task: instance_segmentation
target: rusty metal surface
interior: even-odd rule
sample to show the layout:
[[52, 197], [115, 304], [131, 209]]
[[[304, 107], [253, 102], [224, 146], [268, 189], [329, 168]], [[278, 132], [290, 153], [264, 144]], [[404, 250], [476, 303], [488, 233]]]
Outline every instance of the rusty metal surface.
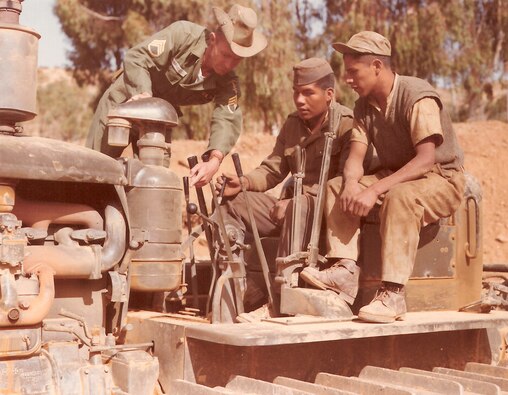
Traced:
[[[181, 379], [209, 386], [225, 386], [232, 373], [272, 382], [278, 375], [306, 381], [313, 381], [319, 372], [324, 372], [345, 375], [358, 375], [363, 367], [369, 364], [394, 369], [405, 366], [428, 370], [436, 366], [444, 366], [463, 370], [467, 362], [491, 363], [494, 357], [487, 329], [473, 329], [478, 327], [507, 325], [508, 314], [493, 314], [483, 315], [448, 312], [444, 313], [408, 314], [410, 323], [397, 323], [393, 325], [363, 324], [356, 322], [327, 322], [314, 319], [314, 323], [309, 323], [309, 317], [292, 317], [292, 323], [263, 322], [256, 324], [229, 324], [213, 325], [206, 323], [189, 322], [184, 319], [147, 312], [129, 312], [129, 322], [134, 328], [128, 335], [128, 341], [141, 342], [155, 339], [155, 354], [160, 359], [161, 367], [160, 379], [166, 392], [171, 380]], [[213, 337], [205, 331], [213, 331]]]
[[105, 155], [81, 146], [52, 139], [36, 137], [17, 137], [0, 135], [0, 178], [61, 181], [67, 181], [124, 185], [126, 181], [122, 165], [115, 160]]
[[148, 341], [154, 341], [154, 346], [153, 355], [158, 358], [160, 367], [159, 381], [165, 393], [172, 393], [172, 380], [184, 378], [184, 362], [186, 350], [186, 342], [184, 334], [185, 327], [177, 324], [183, 320], [174, 320], [172, 324], [162, 322], [157, 319], [150, 319], [151, 316], [161, 317], [161, 314], [149, 312], [140, 312], [137, 314], [129, 315], [129, 322], [132, 326], [132, 330], [127, 333], [126, 341], [129, 343], [138, 343]]

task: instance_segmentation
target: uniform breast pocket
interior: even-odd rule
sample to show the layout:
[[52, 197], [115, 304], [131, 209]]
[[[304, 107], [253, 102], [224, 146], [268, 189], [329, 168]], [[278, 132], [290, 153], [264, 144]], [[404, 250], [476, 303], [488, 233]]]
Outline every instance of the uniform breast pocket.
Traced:
[[173, 85], [178, 83], [188, 75], [187, 71], [181, 66], [182, 61], [176, 58], [171, 59], [171, 63], [168, 67], [165, 74], [166, 79]]

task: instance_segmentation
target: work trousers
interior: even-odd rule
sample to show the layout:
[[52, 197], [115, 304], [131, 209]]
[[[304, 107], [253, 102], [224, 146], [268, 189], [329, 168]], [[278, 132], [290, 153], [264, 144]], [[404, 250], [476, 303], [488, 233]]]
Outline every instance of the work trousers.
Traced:
[[[381, 205], [379, 213], [380, 219], [382, 275], [381, 280], [400, 284], [406, 284], [412, 272], [418, 247], [420, 230], [425, 225], [452, 215], [458, 208], [463, 198], [465, 181], [462, 171], [444, 170], [437, 164], [432, 170], [419, 179], [398, 184], [380, 197], [379, 201]], [[347, 258], [357, 261], [359, 254], [359, 239], [361, 223], [361, 217], [351, 215], [342, 211], [340, 207], [339, 197], [342, 189], [342, 178], [338, 177], [328, 181], [325, 208], [327, 258]], [[382, 172], [375, 175], [361, 177], [360, 184], [366, 188], [390, 173]]]
[[[270, 217], [270, 211], [279, 200], [262, 192], [247, 192], [249, 201], [260, 237], [275, 236], [280, 236], [277, 255], [279, 257], [285, 257], [291, 253], [291, 240], [292, 212], [293, 208], [292, 202], [287, 206], [285, 218], [281, 226], [272, 221]], [[227, 199], [223, 207], [224, 222], [235, 227], [245, 234], [252, 233], [252, 226], [247, 209], [245, 196], [242, 192], [232, 198]], [[307, 250], [307, 246], [310, 238], [315, 202], [315, 197], [307, 195], [302, 195], [301, 199], [300, 230], [300, 250]]]

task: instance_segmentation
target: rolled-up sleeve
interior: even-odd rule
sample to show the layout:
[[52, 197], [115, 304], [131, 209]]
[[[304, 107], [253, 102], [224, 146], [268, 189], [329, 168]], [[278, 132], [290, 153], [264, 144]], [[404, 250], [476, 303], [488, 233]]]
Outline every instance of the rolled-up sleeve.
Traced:
[[370, 139], [366, 131], [365, 125], [356, 119], [354, 119], [352, 128], [350, 141], [360, 142], [367, 145], [371, 143]]

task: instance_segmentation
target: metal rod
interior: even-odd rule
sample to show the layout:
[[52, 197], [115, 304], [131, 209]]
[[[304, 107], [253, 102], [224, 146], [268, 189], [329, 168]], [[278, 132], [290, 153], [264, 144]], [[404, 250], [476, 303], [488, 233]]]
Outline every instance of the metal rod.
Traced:
[[226, 251], [229, 263], [228, 263], [233, 273], [233, 278], [237, 315], [238, 315], [244, 312], [243, 299], [243, 292], [239, 283], [238, 282], [238, 277], [241, 277], [245, 275], [245, 273], [238, 272], [234, 266], [235, 265], [234, 261], [231, 247], [223, 218], [221, 209], [219, 204], [217, 195], [212, 181], [209, 183], [212, 195], [213, 202], [215, 207], [215, 211], [220, 232], [222, 236], [223, 241]]
[[[209, 248], [210, 256], [213, 262], [214, 253], [212, 231], [210, 227], [207, 223], [203, 223], [202, 226], [204, 230], [207, 243]], [[206, 217], [208, 217], [208, 210], [206, 204], [205, 198], [201, 187], [196, 187], [196, 191], [200, 212]], [[188, 163], [191, 170], [198, 162], [197, 156], [192, 156], [187, 158]]]
[[[192, 294], [193, 304], [194, 308], [199, 308], [198, 291], [197, 272], [192, 238], [189, 244], [190, 275], [191, 277]], [[189, 211], [189, 177], [185, 176], [183, 178], [184, 192], [186, 207], [187, 230], [190, 238], [192, 233], [191, 215]], [[185, 275], [185, 269], [184, 271], [184, 277]]]
[[302, 185], [303, 179], [305, 176], [305, 150], [298, 145], [295, 148], [295, 159], [296, 167], [294, 175], [293, 173], [294, 182], [293, 201], [292, 224], [292, 242], [291, 253], [294, 254], [301, 250], [301, 207]]
[[243, 173], [240, 160], [238, 153], [234, 153], [232, 157], [237, 175], [238, 175], [242, 191], [244, 195], [248, 214], [251, 225], [256, 247], [257, 251], [259, 257], [268, 294], [269, 304], [275, 309], [274, 301], [272, 293], [272, 288], [270, 278], [269, 269], [263, 249], [261, 243], [257, 227], [251, 205], [250, 204], [248, 195], [243, 180]]
[[319, 240], [321, 228], [324, 205], [325, 189], [328, 178], [333, 141], [336, 137], [335, 126], [340, 126], [341, 116], [340, 112], [335, 122], [335, 115], [334, 100], [330, 105], [328, 114], [329, 118], [329, 126], [328, 130], [325, 134], [325, 141], [324, 154], [321, 166], [318, 194], [317, 194], [315, 210], [314, 214], [310, 241], [308, 247], [309, 254], [307, 263], [310, 267], [314, 267], [317, 265], [319, 252]]

